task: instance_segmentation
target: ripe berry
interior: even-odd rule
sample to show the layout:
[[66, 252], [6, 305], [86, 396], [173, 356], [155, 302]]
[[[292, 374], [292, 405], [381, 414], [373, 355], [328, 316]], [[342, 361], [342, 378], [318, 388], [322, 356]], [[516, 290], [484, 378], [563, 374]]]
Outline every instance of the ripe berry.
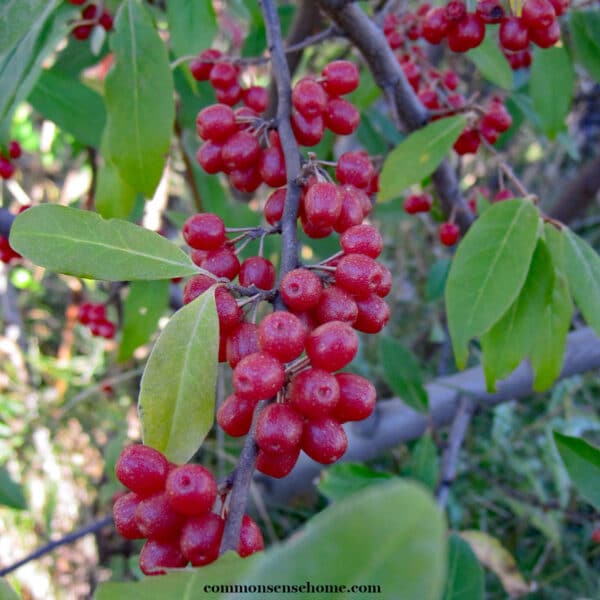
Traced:
[[325, 79], [323, 87], [329, 96], [338, 96], [350, 93], [358, 87], [359, 81], [359, 71], [355, 64], [349, 61], [343, 60], [336, 60], [326, 65], [322, 71], [322, 75]]
[[351, 185], [344, 185], [339, 188], [342, 200], [340, 215], [334, 225], [334, 230], [341, 234], [351, 227], [360, 224], [365, 216], [364, 211], [363, 202], [361, 196], [367, 196], [364, 192]]
[[133, 492], [129, 492], [119, 497], [114, 504], [113, 509], [113, 514], [116, 531], [122, 536], [127, 539], [139, 539], [144, 537], [135, 520], [135, 512], [142, 498]]
[[496, 202], [514, 198], [516, 196], [509, 189], [505, 188], [500, 190], [494, 195], [493, 202]]
[[247, 131], [238, 131], [230, 137], [223, 146], [221, 156], [224, 167], [226, 171], [241, 170], [248, 168], [256, 164], [260, 156], [261, 150], [257, 138], [251, 133]]
[[254, 192], [259, 186], [263, 182], [258, 169], [258, 165], [255, 164], [250, 167], [245, 169], [238, 169], [234, 170], [229, 173], [229, 180], [232, 186], [236, 189], [243, 192], [250, 193]]
[[390, 317], [390, 310], [388, 305], [381, 297], [374, 293], [363, 299], [357, 299], [356, 303], [358, 311], [356, 320], [353, 326], [356, 330], [366, 333], [372, 334], [379, 333], [385, 326], [388, 322]]
[[458, 75], [454, 71], [450, 70], [444, 73], [443, 78], [443, 83], [446, 88], [450, 90], [455, 90], [458, 86], [460, 82]]
[[193, 77], [198, 81], [204, 81], [208, 80], [215, 60], [218, 60], [221, 56], [221, 51], [210, 48], [204, 50], [194, 59], [190, 62], [189, 67]]
[[441, 224], [439, 228], [439, 238], [441, 243], [447, 246], [451, 246], [455, 244], [458, 240], [460, 233], [460, 229], [455, 223], [447, 222]]
[[75, 27], [72, 31], [74, 38], [80, 41], [84, 41], [84, 40], [88, 39], [91, 34], [93, 27], [90, 25], [80, 25]]
[[200, 250], [196, 249], [192, 249], [190, 256], [192, 260], [197, 266], [201, 266], [204, 261], [210, 253], [210, 251]]
[[2, 156], [0, 156], [0, 177], [4, 179], [9, 179], [14, 173], [15, 169], [13, 164], [9, 160]]
[[467, 14], [467, 10], [465, 2], [462, 0], [451, 0], [446, 4], [445, 11], [445, 15], [448, 20], [455, 23], [462, 21], [466, 18]]
[[233, 383], [235, 392], [238, 396], [252, 400], [260, 400], [272, 398], [282, 388], [285, 378], [285, 372], [282, 363], [270, 355], [262, 352], [257, 352], [244, 357], [237, 365], [233, 372]]
[[189, 246], [196, 249], [205, 250], [217, 250], [225, 243], [226, 239], [224, 222], [218, 215], [210, 213], [199, 213], [188, 218], [183, 225], [182, 232], [184, 239]]
[[335, 184], [327, 182], [319, 182], [310, 186], [304, 197], [303, 207], [306, 219], [312, 224], [318, 227], [332, 227], [340, 216], [342, 204], [342, 197], [339, 188]]
[[375, 226], [364, 224], [354, 226], [345, 231], [340, 239], [340, 244], [343, 250], [347, 254], [363, 254], [374, 259], [378, 257], [381, 253], [383, 248], [383, 239]]
[[206, 270], [212, 273], [217, 277], [223, 277], [232, 280], [238, 275], [240, 268], [239, 260], [232, 249], [229, 247], [224, 247], [210, 252], [202, 262], [200, 266]]
[[308, 336], [306, 343], [306, 352], [313, 367], [324, 369], [331, 372], [336, 371], [344, 367], [352, 361], [358, 349], [358, 339], [355, 333], [348, 324], [336, 320], [316, 327]]
[[340, 184], [350, 184], [358, 188], [367, 188], [375, 172], [375, 170], [367, 154], [361, 151], [347, 152], [339, 157], [336, 168], [336, 178]]
[[338, 402], [332, 414], [333, 418], [340, 422], [355, 421], [359, 421], [365, 419], [370, 416], [374, 409], [376, 400], [376, 390], [372, 383], [366, 379], [357, 375], [349, 373], [337, 373], [335, 377], [339, 387], [340, 393]]
[[264, 541], [259, 526], [247, 515], [243, 516], [239, 543], [237, 551], [239, 555], [243, 558], [264, 549]]
[[183, 555], [190, 561], [193, 566], [203, 566], [212, 563], [218, 558], [220, 546], [224, 528], [224, 521], [219, 515], [212, 513], [201, 515], [188, 519], [181, 530], [180, 545]]
[[521, 18], [525, 26], [531, 30], [544, 29], [550, 27], [556, 18], [556, 14], [552, 4], [547, 0], [525, 0], [522, 9]]
[[272, 289], [275, 283], [276, 275], [274, 266], [269, 260], [259, 256], [252, 256], [242, 262], [238, 278], [241, 286], [248, 287], [254, 285], [258, 288], [264, 290], [268, 290]]
[[94, 336], [101, 337], [107, 339], [111, 339], [115, 336], [116, 330], [116, 325], [110, 321], [106, 320], [94, 321], [90, 326], [90, 330]]
[[259, 448], [273, 454], [285, 453], [290, 453], [299, 446], [302, 435], [303, 427], [303, 420], [300, 415], [287, 404], [274, 403], [269, 405], [262, 410], [258, 416], [256, 426], [256, 442]]
[[233, 106], [241, 100], [243, 92], [242, 87], [236, 83], [229, 88], [219, 89], [215, 89], [215, 95], [218, 102], [229, 106]]
[[216, 419], [220, 427], [229, 435], [233, 437], [239, 437], [247, 434], [251, 426], [254, 410], [256, 403], [250, 400], [241, 398], [233, 394], [228, 396], [218, 409]]
[[148, 446], [142, 445], [132, 445], [125, 448], [121, 453], [115, 467], [116, 476], [121, 483], [132, 491], [141, 496], [148, 496], [163, 489], [167, 475], [168, 467], [168, 462], [162, 453]]
[[268, 108], [269, 98], [268, 90], [264, 87], [260, 86], [252, 86], [242, 91], [242, 95], [244, 104], [258, 113], [262, 113]]
[[357, 129], [360, 121], [360, 115], [357, 109], [349, 102], [341, 98], [334, 97], [329, 100], [325, 113], [325, 125], [334, 133], [340, 135], [349, 135]]
[[563, 15], [567, 10], [570, 4], [569, 0], [549, 0], [553, 7], [555, 11], [556, 17]]
[[322, 116], [306, 117], [301, 112], [295, 112], [292, 116], [291, 120], [292, 130], [299, 145], [310, 147], [314, 146], [320, 142], [324, 133], [324, 121]]
[[260, 349], [264, 352], [270, 354], [282, 362], [288, 362], [296, 358], [302, 353], [307, 333], [306, 329], [298, 317], [286, 311], [275, 311], [263, 319], [258, 328], [258, 338]]
[[242, 322], [229, 336], [227, 340], [226, 352], [227, 360], [233, 369], [241, 359], [248, 355], [259, 351], [258, 332], [258, 326], [252, 323]]
[[541, 48], [548, 48], [554, 45], [560, 40], [561, 34], [560, 27], [558, 21], [554, 21], [546, 28], [533, 28], [529, 30], [531, 41]]
[[430, 9], [426, 15], [422, 25], [422, 35], [425, 40], [432, 44], [440, 44], [446, 36], [448, 31], [449, 23], [446, 14], [445, 7], [436, 7], [431, 9]]
[[196, 159], [198, 163], [204, 171], [210, 174], [216, 174], [224, 169], [222, 158], [222, 144], [221, 144], [208, 140], [201, 145], [196, 153]]
[[449, 29], [448, 36], [448, 46], [452, 51], [461, 53], [477, 47], [481, 44], [485, 36], [485, 23], [475, 14], [470, 13], [462, 20], [457, 22], [454, 26]]
[[302, 438], [302, 449], [310, 458], [322, 464], [331, 464], [339, 460], [346, 450], [347, 446], [347, 436], [342, 426], [337, 421], [330, 417], [323, 417], [319, 419], [310, 421], [305, 424], [304, 432]]
[[295, 410], [309, 419], [316, 419], [329, 414], [334, 410], [339, 399], [339, 386], [335, 377], [330, 373], [322, 369], [312, 368], [301, 372], [293, 378], [288, 392], [290, 403]]
[[206, 469], [200, 465], [194, 464], [185, 464], [171, 470], [166, 481], [165, 490], [167, 498], [172, 508], [182, 515], [191, 516], [199, 515], [210, 511], [216, 499], [217, 493], [217, 484], [212, 474]]
[[232, 63], [223, 62], [214, 64], [214, 65], [210, 72], [209, 78], [212, 85], [216, 88], [222, 90], [228, 89], [237, 84], [238, 70]]
[[104, 10], [99, 18], [98, 23], [105, 31], [110, 31], [113, 27], [113, 18], [111, 14], [106, 10]]
[[347, 254], [340, 259], [335, 273], [336, 284], [348, 292], [357, 297], [364, 297], [376, 291], [381, 280], [381, 272], [379, 266], [375, 260], [362, 254]]
[[160, 541], [153, 539], [149, 539], [143, 546], [139, 556], [139, 562], [140, 568], [144, 574], [149, 576], [167, 574], [165, 569], [172, 568], [182, 568], [186, 566], [187, 560], [181, 552], [178, 541]]
[[224, 141], [236, 132], [236, 125], [234, 113], [230, 106], [222, 104], [214, 104], [203, 109], [198, 113], [196, 121], [197, 133], [203, 140]]
[[260, 449], [257, 456], [256, 467], [258, 471], [271, 477], [280, 478], [287, 476], [291, 472], [297, 461], [300, 453], [300, 448], [298, 445], [291, 453], [285, 454], [279, 453], [273, 454]]
[[476, 10], [476, 12], [480, 19], [486, 23], [494, 24], [502, 22], [505, 12], [500, 0], [478, 0]]
[[294, 87], [292, 91], [292, 103], [295, 109], [305, 117], [310, 119], [322, 115], [327, 105], [327, 95], [321, 85], [312, 79], [306, 78], [299, 81]]
[[406, 197], [404, 204], [404, 210], [409, 214], [416, 214], [422, 212], [428, 212], [431, 208], [433, 201], [431, 195], [425, 193], [421, 194], [412, 194]]
[[8, 152], [11, 159], [17, 159], [21, 157], [22, 151], [21, 147], [18, 141], [14, 140], [12, 140], [9, 144]]
[[306, 217], [303, 213], [301, 216], [301, 222], [302, 228], [307, 237], [314, 239], [320, 239], [328, 237], [332, 234], [333, 230], [333, 226], [325, 226], [315, 225], [306, 219]]
[[475, 129], [465, 129], [458, 138], [453, 147], [457, 154], [462, 155], [470, 153], [475, 153], [479, 147], [480, 143], [480, 139], [478, 131]]
[[274, 225], [281, 220], [283, 214], [287, 189], [285, 187], [272, 192], [266, 201], [263, 212], [264, 212], [265, 218], [269, 224]]
[[337, 286], [331, 286], [324, 290], [314, 313], [318, 323], [320, 324], [332, 321], [341, 321], [352, 325], [356, 321], [358, 314], [358, 309], [356, 303], [349, 293]]
[[528, 48], [529, 44], [529, 32], [527, 27], [521, 19], [517, 17], [512, 16], [503, 20], [499, 29], [499, 40], [502, 47], [511, 51], [519, 51]]
[[142, 499], [136, 508], [135, 519], [140, 531], [145, 537], [163, 540], [171, 540], [177, 538], [180, 528], [184, 521], [182, 516], [172, 508], [169, 502], [166, 494], [164, 492]]
[[271, 146], [262, 150], [259, 161], [258, 167], [260, 175], [264, 183], [272, 187], [278, 188], [285, 185], [287, 180], [284, 155], [281, 149], [275, 146]]
[[392, 277], [391, 272], [385, 265], [379, 264], [380, 270], [382, 274], [381, 280], [379, 285], [376, 291], [376, 294], [381, 297], [386, 297], [390, 293], [392, 286]]
[[323, 290], [321, 281], [317, 275], [310, 270], [300, 268], [288, 272], [282, 279], [280, 283], [280, 291], [282, 298], [289, 309], [296, 312], [300, 312], [309, 310], [315, 307], [318, 303]]

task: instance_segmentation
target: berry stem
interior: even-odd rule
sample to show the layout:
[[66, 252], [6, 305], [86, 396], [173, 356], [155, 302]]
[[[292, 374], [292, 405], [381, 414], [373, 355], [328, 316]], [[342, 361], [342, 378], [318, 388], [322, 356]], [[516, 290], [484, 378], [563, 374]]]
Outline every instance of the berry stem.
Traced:
[[523, 199], [531, 196], [521, 181], [516, 175], [512, 169], [495, 148], [482, 136], [481, 137], [482, 143], [485, 147], [496, 159], [499, 170], [509, 179]]

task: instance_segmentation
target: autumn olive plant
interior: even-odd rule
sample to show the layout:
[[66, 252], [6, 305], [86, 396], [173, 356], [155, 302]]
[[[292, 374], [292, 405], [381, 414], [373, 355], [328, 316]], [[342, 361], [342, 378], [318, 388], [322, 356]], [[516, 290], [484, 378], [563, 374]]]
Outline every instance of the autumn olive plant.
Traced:
[[[175, 311], [156, 338], [144, 368], [138, 396], [142, 438], [121, 450], [115, 474], [126, 489], [114, 500], [115, 529], [127, 540], [140, 540], [140, 571], [165, 583], [163, 598], [183, 597], [183, 589], [211, 583], [357, 585], [335, 595], [363, 591], [387, 598], [436, 599], [455, 584], [446, 574], [447, 553], [466, 552], [455, 536], [448, 545], [444, 516], [425, 489], [400, 480], [370, 487], [328, 508], [308, 522], [296, 538], [266, 550], [262, 530], [247, 510], [253, 478], [285, 479], [303, 461], [331, 465], [346, 456], [352, 423], [368, 419], [376, 409], [376, 385], [351, 367], [362, 340], [380, 334], [389, 320], [394, 275], [383, 258], [386, 243], [372, 214], [376, 205], [402, 202], [402, 209], [435, 229], [434, 243], [453, 249], [445, 288], [447, 324], [457, 368], [467, 367], [470, 348], [478, 348], [490, 393], [527, 358], [532, 368], [534, 390], [547, 390], [559, 377], [575, 307], [592, 328], [600, 333], [600, 259], [591, 247], [566, 226], [546, 213], [501, 154], [515, 129], [515, 110], [506, 103], [517, 81], [529, 78], [529, 94], [542, 131], [552, 140], [563, 131], [573, 82], [572, 57], [560, 35], [567, 19], [584, 68], [598, 71], [600, 49], [581, 19], [599, 22], [598, 10], [570, 10], [568, 0], [450, 2], [435, 6], [425, 3], [358, 3], [323, 0], [312, 3], [324, 28], [287, 44], [282, 36], [282, 16], [295, 8], [267, 0], [252, 8], [263, 35], [253, 42], [254, 56], [241, 46], [239, 28], [218, 36], [211, 1], [168, 1], [164, 13], [159, 3], [136, 0], [47, 2], [4, 61], [17, 75], [11, 99], [2, 100], [2, 117], [10, 116], [40, 78], [62, 78], [59, 43], [65, 36], [108, 61], [102, 95], [74, 81], [104, 118], [96, 130], [86, 130], [82, 140], [101, 154], [93, 202], [79, 207], [37, 202], [17, 215], [0, 247], [4, 263], [27, 261], [61, 274], [120, 283], [137, 311], [146, 294], [166, 293], [169, 280], [182, 287]], [[144, 203], [169, 185], [170, 154], [183, 163], [195, 210], [170, 215], [182, 236], [137, 225]], [[77, 319], [98, 337], [121, 340], [121, 361], [149, 339], [157, 323], [140, 339], [135, 309], [112, 321], [104, 304], [82, 298]], [[214, 427], [244, 442], [233, 470], [220, 479], [193, 459]], [[495, 191], [458, 182], [457, 160], [468, 166], [477, 154], [486, 154], [498, 168]], [[443, 67], [435, 48], [448, 52], [455, 66], [464, 53], [490, 83], [475, 95], [462, 68]], [[243, 214], [260, 212], [262, 221], [241, 222], [235, 208], [221, 214], [213, 198], [224, 183]], [[387, 143], [375, 147], [361, 113], [376, 101]], [[298, 78], [292, 54], [318, 53], [326, 42], [340, 39], [344, 48], [326, 59], [306, 61]], [[12, 178], [22, 149], [7, 137], [0, 160], [1, 177]], [[146, 584], [102, 584], [98, 598], [128, 598], [128, 587]], [[428, 412], [427, 398], [408, 389], [404, 400], [417, 411]], [[336, 139], [335, 162], [320, 155], [327, 140]], [[218, 373], [231, 393], [216, 401]], [[314, 260], [313, 241], [330, 251]], [[72, 114], [54, 117], [73, 130]], [[218, 18], [232, 25], [226, 2]], [[550, 105], [544, 95], [556, 93], [562, 96]]]

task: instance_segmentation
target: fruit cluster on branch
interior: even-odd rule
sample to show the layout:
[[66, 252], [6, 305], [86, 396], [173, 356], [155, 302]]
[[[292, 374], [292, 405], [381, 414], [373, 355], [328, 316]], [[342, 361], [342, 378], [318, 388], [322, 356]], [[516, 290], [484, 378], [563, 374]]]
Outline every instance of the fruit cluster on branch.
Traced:
[[107, 32], [112, 30], [113, 26], [113, 17], [109, 10], [94, 3], [89, 3], [89, 0], [68, 0], [69, 3], [78, 6], [84, 6], [81, 12], [81, 16], [74, 24], [72, 31], [73, 37], [77, 40], [83, 41], [88, 39], [95, 27], [100, 27]]

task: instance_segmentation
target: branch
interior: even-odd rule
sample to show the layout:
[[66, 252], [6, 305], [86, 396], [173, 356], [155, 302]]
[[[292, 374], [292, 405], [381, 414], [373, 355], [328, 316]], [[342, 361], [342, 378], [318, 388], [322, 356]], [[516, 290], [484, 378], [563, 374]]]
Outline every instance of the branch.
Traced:
[[[282, 39], [275, 0], [261, 0], [261, 6], [265, 23], [273, 76], [275, 80], [278, 94], [277, 118], [279, 135], [286, 165], [287, 187], [284, 212], [282, 218], [282, 245], [280, 271], [280, 278], [298, 265], [297, 221], [301, 189], [299, 183], [301, 168], [300, 154], [291, 127], [291, 80]], [[235, 479], [229, 499], [229, 512], [220, 549], [221, 553], [237, 549], [243, 515], [245, 511], [256, 462], [257, 449], [254, 437], [254, 429], [257, 417], [268, 401], [262, 401], [254, 412], [253, 426], [246, 438], [237, 466]], [[280, 298], [276, 298], [274, 304], [276, 309], [285, 308]]]
[[[491, 408], [500, 403], [532, 395], [533, 374], [528, 363], [524, 361], [510, 376], [499, 384], [497, 393], [491, 394], [486, 391], [485, 377], [481, 367], [472, 368], [450, 376], [437, 379], [426, 386], [430, 401], [430, 415], [422, 415], [409, 408], [398, 398], [378, 402], [374, 414], [364, 422], [354, 424], [347, 428], [349, 444], [343, 461], [367, 461], [398, 445], [420, 437], [428, 427], [439, 428], [451, 423], [458, 409], [460, 396], [471, 398], [480, 408]], [[600, 340], [590, 328], [584, 328], [569, 334], [566, 352], [560, 379], [600, 368]], [[302, 455], [295, 468], [285, 479], [279, 480], [259, 476], [260, 482], [264, 485], [267, 499], [272, 502], [285, 503], [290, 497], [307, 492], [323, 467]]]
[[46, 544], [22, 559], [4, 568], [0, 569], [0, 577], [4, 577], [22, 566], [51, 552], [58, 547], [67, 544], [71, 543], [91, 533], [95, 533], [104, 528], [113, 524], [113, 516], [108, 516], [103, 518], [66, 535], [59, 539]]
[[[394, 112], [408, 131], [413, 131], [424, 126], [429, 120], [430, 116], [425, 107], [421, 104], [405, 76], [394, 54], [381, 31], [357, 4], [350, 4], [337, 0], [318, 0], [321, 7], [346, 36], [361, 52], [378, 85], [392, 104]], [[443, 211], [446, 215], [454, 214], [456, 222], [464, 233], [474, 218], [459, 189], [456, 175], [446, 158], [432, 175], [433, 182]]]
[[15, 216], [9, 210], [4, 208], [0, 208], [0, 236], [3, 237], [8, 238], [10, 233], [10, 229], [15, 218]]

